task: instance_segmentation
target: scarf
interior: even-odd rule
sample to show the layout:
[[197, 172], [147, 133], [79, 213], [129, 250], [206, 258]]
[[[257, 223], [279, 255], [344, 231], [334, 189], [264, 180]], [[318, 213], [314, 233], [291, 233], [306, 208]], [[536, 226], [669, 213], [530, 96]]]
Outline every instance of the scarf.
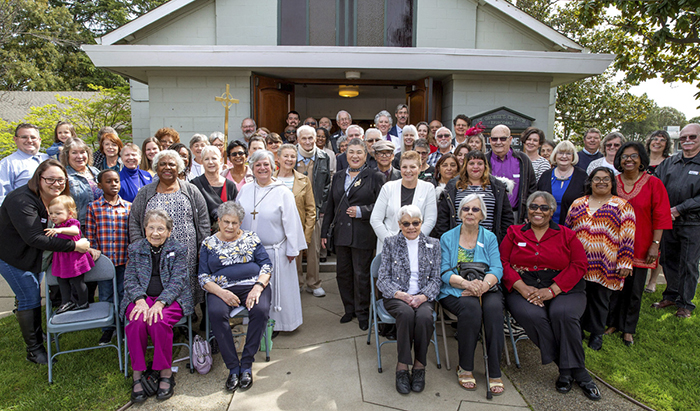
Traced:
[[297, 147], [300, 154], [305, 158], [310, 159], [308, 158], [313, 158], [315, 157], [317, 153], [318, 147], [314, 145], [311, 151], [307, 151], [299, 144], [298, 143]]

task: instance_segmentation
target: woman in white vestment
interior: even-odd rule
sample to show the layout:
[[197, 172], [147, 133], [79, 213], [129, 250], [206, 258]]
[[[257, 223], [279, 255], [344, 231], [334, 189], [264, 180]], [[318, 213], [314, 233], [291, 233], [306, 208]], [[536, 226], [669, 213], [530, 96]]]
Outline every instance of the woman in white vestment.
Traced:
[[243, 206], [246, 213], [240, 228], [257, 233], [271, 260], [274, 268], [271, 279], [272, 300], [269, 317], [275, 321], [274, 331], [293, 331], [302, 324], [302, 311], [295, 259], [307, 246], [303, 229], [292, 192], [282, 183], [272, 177], [275, 165], [273, 154], [266, 150], [258, 150], [248, 159], [255, 178], [254, 184], [247, 184], [242, 187], [236, 201]]

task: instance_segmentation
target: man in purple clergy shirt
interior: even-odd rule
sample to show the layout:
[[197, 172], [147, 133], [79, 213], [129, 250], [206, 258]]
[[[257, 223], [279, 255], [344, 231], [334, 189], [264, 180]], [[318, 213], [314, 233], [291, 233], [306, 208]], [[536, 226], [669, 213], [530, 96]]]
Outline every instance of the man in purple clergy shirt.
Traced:
[[485, 155], [489, 161], [492, 175], [506, 178], [514, 182], [513, 190], [508, 195], [509, 200], [513, 210], [514, 220], [517, 224], [521, 224], [527, 215], [526, 206], [526, 201], [529, 195], [536, 191], [537, 187], [537, 181], [532, 164], [527, 155], [519, 151], [515, 151], [511, 148], [512, 140], [510, 129], [504, 125], [497, 125], [492, 129], [490, 137], [491, 150]]

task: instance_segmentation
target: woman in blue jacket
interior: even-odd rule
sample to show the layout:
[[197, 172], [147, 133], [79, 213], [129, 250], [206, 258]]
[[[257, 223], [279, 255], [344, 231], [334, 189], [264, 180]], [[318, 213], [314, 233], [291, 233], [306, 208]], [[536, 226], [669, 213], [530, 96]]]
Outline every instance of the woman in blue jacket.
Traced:
[[[471, 194], [462, 199], [458, 209], [462, 224], [444, 233], [441, 238], [441, 267], [442, 285], [438, 299], [445, 309], [458, 317], [457, 335], [459, 357], [458, 380], [460, 385], [467, 390], [476, 390], [476, 381], [473, 374], [474, 364], [474, 354], [483, 318], [488, 356], [489, 385], [493, 395], [501, 395], [504, 389], [499, 366], [504, 345], [503, 320], [503, 296], [497, 285], [500, 281], [503, 273], [497, 239], [493, 233], [478, 225], [487, 215], [486, 207], [481, 195]], [[459, 275], [459, 265], [463, 262], [485, 263], [488, 267], [483, 280], [467, 280]]]

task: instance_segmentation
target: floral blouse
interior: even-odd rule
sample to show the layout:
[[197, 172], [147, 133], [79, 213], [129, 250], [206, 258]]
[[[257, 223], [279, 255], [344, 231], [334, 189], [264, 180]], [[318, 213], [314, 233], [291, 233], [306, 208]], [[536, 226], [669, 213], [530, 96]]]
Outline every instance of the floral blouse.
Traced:
[[200, 252], [199, 273], [199, 283], [202, 287], [209, 282], [214, 282], [222, 288], [227, 288], [237, 285], [243, 285], [252, 284], [257, 281], [260, 275], [272, 275], [272, 264], [267, 253], [261, 243], [259, 237], [255, 233], [243, 230], [238, 239], [229, 242], [221, 240], [215, 235], [208, 237], [203, 241]]

